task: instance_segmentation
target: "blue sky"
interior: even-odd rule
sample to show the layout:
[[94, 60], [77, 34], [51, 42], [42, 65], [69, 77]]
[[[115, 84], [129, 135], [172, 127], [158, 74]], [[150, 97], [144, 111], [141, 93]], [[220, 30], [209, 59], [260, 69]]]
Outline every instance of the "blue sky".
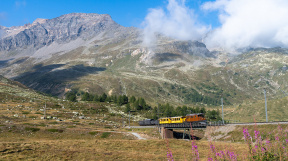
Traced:
[[[57, 17], [66, 14], [75, 12], [90, 13], [108, 14], [112, 16], [113, 20], [122, 25], [127, 27], [132, 26], [136, 27], [140, 27], [144, 19], [148, 12], [148, 8], [165, 8], [168, 2], [167, 0], [0, 0], [0, 25], [8, 27], [13, 26], [18, 26], [23, 25], [27, 23], [31, 23], [37, 18], [44, 18], [49, 19]], [[210, 24], [214, 26], [218, 26], [217, 16], [212, 14], [208, 14], [201, 11], [199, 7], [207, 0], [186, 0], [186, 4], [189, 8], [193, 9], [198, 16], [199, 20], [208, 25]]]
[[[279, 46], [288, 48], [288, 23], [287, 19], [288, 11], [288, 1], [286, 0], [0, 0], [0, 25], [8, 27], [13, 26], [21, 26], [28, 23], [32, 23], [35, 19], [40, 18], [50, 19], [73, 12], [107, 14], [111, 15], [112, 19], [121, 25], [127, 27], [133, 26], [142, 28], [146, 33], [148, 42], [153, 39], [153, 33], [159, 33], [181, 40], [203, 40], [208, 48], [221, 48], [232, 51], [236, 48], [255, 47], [272, 47]], [[185, 1], [185, 4], [181, 3]]]

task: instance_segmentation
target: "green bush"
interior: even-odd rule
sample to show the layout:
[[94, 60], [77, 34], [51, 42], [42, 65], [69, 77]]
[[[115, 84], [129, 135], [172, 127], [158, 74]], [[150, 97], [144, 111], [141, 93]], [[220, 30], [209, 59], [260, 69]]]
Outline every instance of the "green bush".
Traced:
[[43, 123], [36, 125], [39, 126], [45, 127], [47, 125]]
[[[93, 131], [89, 132], [90, 135], [95, 135], [99, 132]], [[103, 134], [102, 133], [102, 135], [103, 135]]]
[[40, 130], [39, 128], [25, 127], [26, 132], [27, 131], [36, 132]]
[[101, 138], [105, 138], [109, 137], [111, 133], [109, 132], [104, 132], [103, 134], [102, 132]]
[[108, 115], [112, 116], [116, 116], [116, 114], [115, 113], [111, 113]]
[[61, 133], [65, 131], [61, 129], [47, 129], [47, 131], [52, 132], [56, 132]]

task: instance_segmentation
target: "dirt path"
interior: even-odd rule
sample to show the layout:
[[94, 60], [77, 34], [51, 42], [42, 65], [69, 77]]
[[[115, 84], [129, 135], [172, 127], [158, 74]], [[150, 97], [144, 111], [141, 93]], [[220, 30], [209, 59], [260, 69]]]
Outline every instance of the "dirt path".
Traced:
[[130, 133], [133, 134], [136, 138], [137, 136], [138, 140], [146, 140], [146, 138], [141, 137], [138, 133], [132, 132]]
[[106, 131], [100, 130], [96, 130], [94, 131], [104, 132], [117, 133], [124, 133], [129, 135], [133, 135], [139, 140], [147, 140], [147, 138], [145, 138], [139, 135], [138, 133], [134, 132], [122, 132], [118, 131], [120, 132], [114, 131]]

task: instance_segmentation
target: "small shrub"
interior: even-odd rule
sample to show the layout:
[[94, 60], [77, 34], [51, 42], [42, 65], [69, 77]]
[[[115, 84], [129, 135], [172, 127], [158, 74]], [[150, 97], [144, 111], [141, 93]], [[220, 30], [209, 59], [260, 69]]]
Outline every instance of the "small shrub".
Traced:
[[109, 132], [104, 132], [103, 134], [102, 132], [101, 138], [105, 138], [109, 137], [111, 133]]
[[40, 130], [39, 128], [25, 127], [26, 132], [27, 131], [36, 132]]
[[89, 123], [89, 125], [94, 125], [96, 123]]
[[23, 111], [22, 114], [29, 114], [31, 113], [27, 111]]
[[111, 113], [108, 115], [112, 116], [116, 116], [116, 114], [115, 113]]
[[47, 129], [47, 131], [52, 132], [56, 132], [61, 133], [65, 131], [61, 129]]
[[58, 122], [54, 121], [55, 122], [51, 122], [48, 124], [58, 124]]
[[43, 123], [40, 124], [36, 125], [38, 126], [45, 127], [47, 125]]
[[[90, 135], [95, 135], [99, 132], [93, 131], [89, 132]], [[103, 134], [102, 133], [102, 135], [103, 135]]]

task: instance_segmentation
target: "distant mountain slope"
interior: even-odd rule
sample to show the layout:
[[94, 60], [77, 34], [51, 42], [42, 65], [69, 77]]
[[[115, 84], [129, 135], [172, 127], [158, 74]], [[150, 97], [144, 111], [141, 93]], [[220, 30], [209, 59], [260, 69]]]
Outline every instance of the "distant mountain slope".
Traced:
[[25, 99], [40, 99], [45, 97], [45, 96], [40, 94], [29, 88], [18, 82], [14, 81], [11, 80], [4, 77], [0, 75], [0, 97], [3, 99], [8, 97], [6, 96], [11, 97], [11, 96], [13, 97]]
[[262, 48], [248, 50], [237, 56], [233, 56], [223, 51], [209, 51], [204, 43], [196, 41], [185, 41], [175, 40], [158, 34], [154, 47], [147, 48], [142, 45], [142, 30], [131, 27], [124, 27], [113, 21], [109, 15], [74, 13], [48, 20], [40, 19], [29, 25], [9, 28], [1, 27], [0, 30], [5, 32], [0, 40], [0, 74], [20, 82], [33, 89], [58, 96], [62, 96], [68, 88], [100, 94], [104, 92], [114, 95], [124, 94], [131, 96], [143, 97], [150, 102], [157, 102], [177, 104], [220, 105], [220, 97], [224, 97], [224, 104], [240, 103], [246, 100], [255, 100], [263, 98], [263, 88], [267, 88], [269, 98], [280, 97], [281, 93], [280, 89], [288, 91], [287, 74], [288, 59], [287, 49], [275, 48], [268, 49]]

